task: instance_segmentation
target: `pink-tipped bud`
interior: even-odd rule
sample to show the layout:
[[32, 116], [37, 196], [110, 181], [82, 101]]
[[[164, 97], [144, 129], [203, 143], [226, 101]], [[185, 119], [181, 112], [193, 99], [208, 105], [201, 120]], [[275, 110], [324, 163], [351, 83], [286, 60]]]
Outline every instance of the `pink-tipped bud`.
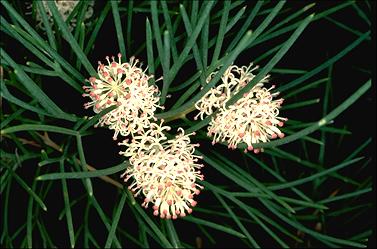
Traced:
[[252, 147], [251, 145], [246, 148], [250, 151], [254, 150], [253, 149], [253, 145]]
[[280, 137], [278, 138], [284, 138], [285, 136], [285, 134], [284, 133], [280, 133], [278, 136]]

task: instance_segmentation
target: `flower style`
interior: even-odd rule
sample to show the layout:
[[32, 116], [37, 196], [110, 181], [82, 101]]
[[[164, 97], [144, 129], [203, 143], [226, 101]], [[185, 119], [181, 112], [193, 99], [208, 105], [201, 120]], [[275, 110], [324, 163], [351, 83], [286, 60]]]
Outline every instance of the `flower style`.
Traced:
[[[278, 137], [282, 138], [284, 135], [278, 127], [282, 127], [287, 119], [278, 116], [283, 99], [273, 100], [279, 93], [277, 92], [273, 93], [269, 92], [275, 87], [274, 85], [268, 89], [264, 87], [264, 83], [266, 83], [269, 76], [265, 77], [259, 82], [248, 92], [234, 104], [226, 107], [226, 104], [232, 96], [236, 94], [252, 80], [255, 76], [252, 72], [259, 67], [252, 67], [251, 63], [248, 67], [244, 66], [240, 67], [233, 65], [228, 68], [222, 77], [222, 84], [214, 88], [210, 89], [202, 99], [198, 101], [195, 105], [200, 112], [196, 115], [195, 120], [199, 117], [203, 119], [205, 115], [212, 115], [216, 110], [218, 111], [212, 119], [208, 127], [208, 136], [213, 136], [212, 144], [219, 142], [228, 142], [228, 148], [235, 149], [239, 143], [244, 142], [248, 146], [245, 152], [248, 150], [258, 153], [262, 150], [253, 148], [253, 144], [261, 142], [267, 142]], [[209, 82], [216, 72], [208, 76], [207, 83]]]
[[197, 203], [194, 199], [194, 195], [198, 195], [203, 187], [195, 182], [198, 179], [203, 180], [204, 178], [199, 169], [204, 165], [196, 163], [201, 156], [192, 155], [199, 144], [191, 144], [189, 136], [195, 133], [185, 134], [182, 128], [178, 129], [179, 134], [173, 139], [168, 139], [162, 132], [170, 130], [170, 126], [162, 126], [163, 119], [160, 124], [152, 123], [150, 129], [146, 131], [142, 131], [141, 134], [135, 136], [131, 142], [127, 140], [118, 144], [128, 146], [127, 151], [119, 153], [130, 158], [131, 165], [122, 176], [126, 182], [132, 178], [133, 180], [129, 188], [136, 197], [142, 192], [145, 197], [142, 207], [147, 208], [149, 203], [153, 203], [154, 215], [162, 218], [171, 219], [176, 219], [178, 216], [183, 217], [192, 212], [192, 207], [195, 207]]
[[148, 80], [154, 76], [149, 76], [137, 65], [139, 61], [133, 57], [130, 58], [130, 62], [121, 63], [121, 54], [118, 54], [118, 61], [114, 61], [116, 57], [112, 56], [112, 62], [107, 55], [106, 59], [109, 64], [105, 65], [98, 61], [98, 78], [94, 77], [90, 77], [87, 81], [91, 85], [82, 87], [85, 90], [84, 97], [90, 97], [91, 101], [83, 105], [86, 109], [92, 107], [95, 113], [97, 113], [111, 106], [116, 105], [117, 107], [103, 116], [96, 125], [102, 126], [107, 125], [109, 129], [114, 130], [114, 134], [113, 139], [116, 140], [118, 135], [127, 136], [141, 131], [150, 126], [150, 120], [155, 120], [154, 113], [157, 108], [164, 108], [158, 104], [159, 98], [158, 96], [159, 92], [157, 86], [148, 86]]
[[[76, 0], [56, 0], [54, 1], [56, 5], [56, 6], [64, 21], [66, 21], [69, 16], [72, 12], [73, 10], [80, 1]], [[90, 18], [93, 14], [93, 12], [94, 0], [90, 0], [88, 4], [86, 12], [85, 11], [84, 21], [90, 19]], [[54, 24], [52, 14], [47, 4], [48, 1], [44, 0], [42, 2], [50, 23], [52, 26], [53, 22]], [[36, 18], [39, 23], [38, 25], [43, 28], [41, 15], [37, 10]], [[76, 21], [78, 21], [74, 18], [73, 18], [70, 23], [69, 28], [72, 28], [71, 29], [76, 26]]]

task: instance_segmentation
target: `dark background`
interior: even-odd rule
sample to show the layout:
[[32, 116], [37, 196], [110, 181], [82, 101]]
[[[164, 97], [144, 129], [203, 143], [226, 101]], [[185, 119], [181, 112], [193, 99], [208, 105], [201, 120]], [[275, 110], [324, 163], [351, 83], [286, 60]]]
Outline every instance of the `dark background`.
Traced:
[[[354, 166], [342, 171], [346, 176], [354, 176], [354, 180], [361, 180], [375, 173], [375, 85], [373, 79], [373, 87], [353, 105], [336, 119], [333, 126], [340, 128], [346, 126], [353, 134], [345, 137], [339, 147], [338, 136], [329, 135], [326, 141], [325, 165], [331, 166], [338, 163], [365, 141], [368, 137], [373, 137], [373, 143], [361, 154], [368, 158], [372, 158], [371, 166], [356, 175]], [[309, 71], [335, 55], [359, 37], [338, 27], [327, 20], [321, 19], [310, 24], [275, 68], [291, 68]], [[364, 41], [334, 65], [332, 82], [333, 86], [329, 111], [340, 104], [370, 78], [375, 79], [375, 52], [375, 3], [371, 1], [373, 8], [372, 19], [372, 42]], [[94, 130], [96, 134], [83, 139], [87, 163], [99, 169], [118, 164], [124, 160], [118, 153], [119, 148], [112, 139], [112, 131], [103, 128]], [[67, 112], [82, 116], [93, 116], [92, 110], [85, 110], [81, 107], [87, 100], [61, 80], [56, 78], [41, 77], [43, 89], [57, 105]], [[42, 213], [47, 228], [53, 230], [53, 240], [59, 248], [68, 246], [68, 236], [65, 219], [58, 221], [57, 216], [64, 206], [60, 184], [55, 183], [45, 202], [50, 211]], [[368, 210], [351, 222], [344, 226], [344, 216], [327, 220], [325, 233], [347, 239], [350, 236], [375, 226], [375, 208], [374, 211]], [[105, 61], [105, 55], [116, 55], [118, 51], [118, 44], [112, 16], [110, 11], [97, 38], [94, 49], [89, 55], [89, 59], [95, 67], [98, 60]], [[28, 197], [22, 188], [13, 183], [10, 214], [8, 218], [10, 222], [10, 231], [15, 231], [26, 219]], [[118, 190], [98, 179], [92, 179], [94, 191], [99, 202], [109, 217], [112, 213], [119, 200]], [[259, 56], [287, 39], [291, 32], [266, 43], [260, 44], [242, 53], [234, 63], [238, 65], [247, 65]], [[322, 116], [322, 102], [311, 106], [282, 112], [282, 116], [309, 122], [318, 121]], [[350, 6], [330, 16], [335, 19], [362, 32], [367, 32], [370, 28]], [[33, 56], [21, 45], [5, 35], [1, 37], [1, 45], [11, 55], [15, 61], [21, 64], [29, 60], [33, 61]], [[179, 237], [190, 244], [194, 244], [197, 237], [202, 239], [204, 247], [211, 246], [203, 234], [190, 223], [180, 220], [175, 221]], [[133, 42], [127, 56], [133, 55], [139, 44], [145, 40], [145, 13], [136, 13], [133, 20], [132, 35]], [[93, 208], [90, 217], [91, 230], [101, 245], [105, 243], [107, 232]], [[210, 229], [218, 244], [214, 247], [246, 247], [238, 239]], [[138, 234], [138, 227], [128, 206], [126, 206], [119, 224], [132, 234]], [[207, 181], [216, 185], [234, 185], [208, 165], [203, 170]], [[295, 98], [290, 98], [285, 104], [316, 98], [323, 100], [324, 83], [318, 88], [309, 90]], [[178, 85], [191, 76], [197, 68], [193, 60], [185, 65], [171, 85]], [[338, 183], [333, 177], [312, 194], [314, 199], [326, 198]], [[29, 161], [16, 171], [30, 184], [34, 176], [37, 162]], [[289, 179], [297, 179], [302, 172], [297, 170], [297, 164], [282, 160], [278, 162]], [[263, 230], [257, 226], [247, 226], [262, 245], [277, 246]], [[227, 150], [225, 146], [217, 145], [215, 150], [244, 166], [243, 156], [241, 152]], [[83, 194], [84, 190], [81, 181], [68, 181], [71, 200]], [[271, 73], [271, 82], [279, 86], [289, 82], [299, 76]], [[198, 206], [206, 207], [218, 204], [216, 199], [205, 190], [199, 197]], [[344, 1], [317, 1], [313, 11], [319, 13]], [[75, 227], [79, 224], [83, 217], [85, 201], [72, 208]], [[266, 173], [254, 165], [250, 165], [252, 176], [261, 181], [272, 181]], [[303, 156], [301, 143], [295, 142], [281, 147], [286, 151]], [[285, 4], [294, 10], [311, 3], [307, 1], [290, 1]], [[318, 146], [309, 145], [309, 159], [315, 161], [318, 155]], [[374, 192], [362, 196], [357, 202], [366, 203], [375, 200]], [[308, 83], [327, 76], [327, 69], [306, 81]], [[205, 152], [212, 148], [209, 141], [201, 141], [201, 151]], [[69, 60], [69, 46], [63, 42], [64, 46], [60, 54]], [[70, 127], [71, 124], [60, 121], [48, 120], [50, 124]], [[253, 31], [263, 20], [264, 16], [259, 16], [252, 24]], [[4, 140], [1, 147], [11, 152], [12, 143]], [[167, 101], [167, 110], [179, 96], [179, 92]], [[51, 134], [52, 140], [64, 141], [68, 138]], [[137, 57], [146, 64], [146, 52], [142, 51]], [[105, 2], [97, 1], [95, 8], [95, 14], [99, 11]], [[217, 34], [218, 25], [210, 26], [210, 34]], [[7, 103], [3, 100], [3, 113], [10, 113]], [[262, 154], [258, 156], [268, 163], [270, 159], [268, 155]], [[255, 3], [247, 0], [247, 12]], [[221, 11], [222, 4], [217, 3], [214, 12]], [[161, 67], [156, 70], [156, 78], [161, 77]], [[193, 216], [206, 218], [202, 213], [194, 212]], [[258, 63], [262, 67], [267, 64], [268, 58]], [[10, 91], [21, 98], [28, 98], [15, 91]], [[52, 171], [58, 171], [58, 165], [50, 165]], [[251, 202], [247, 204], [258, 208], [260, 204]], [[358, 68], [364, 68], [373, 73], [361, 72]], [[225, 41], [223, 48], [229, 44], [230, 36]], [[168, 7], [174, 8], [177, 4], [173, 1]], [[368, 244], [375, 246], [374, 237]], [[177, 44], [179, 52], [184, 44]], [[318, 138], [320, 133], [315, 132], [313, 137]], [[132, 246], [132, 242], [126, 241], [126, 246]], [[308, 227], [313, 228], [315, 224], [307, 223]], [[312, 191], [311, 186], [305, 186], [308, 191]], [[1, 14], [7, 16], [2, 8]], [[335, 205], [330, 208], [342, 208]], [[209, 56], [214, 51], [210, 49]], [[312, 240], [312, 246], [317, 244]], [[231, 30], [239, 30], [235, 27]], [[274, 21], [271, 26], [278, 22]], [[155, 55], [157, 50], [154, 46]]]

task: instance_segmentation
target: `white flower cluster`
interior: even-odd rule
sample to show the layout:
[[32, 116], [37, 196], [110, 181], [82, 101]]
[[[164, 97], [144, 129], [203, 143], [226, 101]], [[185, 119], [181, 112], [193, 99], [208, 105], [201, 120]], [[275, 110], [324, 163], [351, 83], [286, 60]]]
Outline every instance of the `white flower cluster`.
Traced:
[[152, 123], [149, 130], [140, 132], [141, 134], [134, 136], [131, 142], [127, 140], [119, 144], [127, 146], [127, 150], [119, 153], [131, 158], [129, 159], [132, 166], [128, 168], [124, 174], [126, 182], [132, 177], [133, 181], [129, 188], [137, 197], [141, 192], [145, 197], [142, 207], [147, 208], [149, 203], [153, 203], [154, 215], [169, 219], [175, 219], [179, 216], [182, 217], [186, 216], [186, 212], [190, 214], [193, 208], [197, 203], [194, 199], [194, 195], [198, 195], [203, 187], [196, 183], [197, 179], [203, 180], [204, 178], [199, 169], [204, 165], [196, 163], [201, 156], [192, 155], [199, 144], [191, 144], [189, 136], [195, 133], [185, 134], [182, 128], [178, 129], [179, 134], [173, 139], [168, 139], [162, 132], [170, 130], [170, 126], [163, 126], [163, 119], [160, 124]]
[[105, 125], [115, 132], [113, 138], [115, 141], [118, 135], [127, 136], [134, 133], [140, 132], [144, 129], [149, 127], [151, 120], [155, 120], [154, 113], [157, 108], [164, 108], [158, 104], [159, 98], [158, 96], [159, 92], [157, 86], [148, 86], [148, 81], [152, 76], [148, 76], [141, 68], [137, 66], [138, 60], [131, 56], [130, 62], [121, 63], [121, 54], [118, 54], [118, 61], [116, 62], [113, 55], [111, 62], [107, 55], [106, 59], [109, 65], [105, 65], [99, 62], [98, 71], [99, 78], [91, 77], [88, 81], [91, 85], [82, 87], [87, 92], [82, 95], [85, 97], [89, 97], [93, 100], [83, 105], [86, 108], [93, 107], [94, 112], [97, 113], [113, 105], [117, 105], [117, 107], [102, 117], [99, 121], [97, 125], [103, 126]]
[[199, 179], [203, 181], [204, 177], [199, 170], [203, 165], [197, 162], [201, 157], [194, 155], [195, 148], [200, 144], [191, 144], [189, 136], [195, 133], [185, 134], [183, 128], [178, 128], [178, 134], [172, 139], [167, 138], [163, 131], [170, 131], [170, 126], [163, 126], [163, 119], [159, 125], [153, 122], [158, 120], [153, 116], [157, 108], [164, 108], [158, 104], [159, 98], [159, 92], [157, 86], [148, 86], [148, 80], [153, 76], [149, 76], [137, 65], [139, 61], [132, 57], [129, 63], [121, 63], [121, 54], [118, 54], [118, 62], [112, 56], [112, 61], [107, 57], [107, 66], [99, 62], [98, 71], [98, 78], [92, 76], [88, 81], [90, 85], [82, 87], [85, 91], [83, 97], [90, 97], [91, 101], [83, 105], [87, 108], [93, 107], [95, 114], [113, 105], [117, 107], [103, 116], [96, 125], [105, 126], [115, 131], [113, 138], [116, 139], [119, 134], [124, 137], [131, 136], [131, 139], [126, 139], [119, 144], [127, 147], [126, 151], [119, 153], [129, 158], [130, 165], [122, 176], [127, 182], [131, 177], [133, 181], [129, 188], [136, 197], [141, 193], [146, 197], [142, 205], [147, 209], [149, 202], [153, 203], [154, 215], [169, 219], [175, 219], [191, 213], [193, 208], [197, 203], [194, 199], [194, 195], [198, 195], [203, 187], [195, 182]]
[[[254, 150], [255, 153], [259, 153], [261, 149], [254, 149], [253, 144], [261, 142], [265, 142], [278, 137], [283, 138], [285, 134], [281, 132], [278, 127], [282, 127], [287, 118], [278, 117], [279, 113], [279, 109], [284, 99], [273, 100], [279, 93], [273, 93], [269, 92], [276, 86], [273, 86], [268, 89], [263, 86], [268, 81], [268, 75], [259, 82], [248, 92], [235, 103], [226, 108], [226, 104], [232, 96], [236, 94], [252, 80], [255, 76], [252, 72], [258, 68], [257, 66], [253, 67], [251, 63], [248, 67], [244, 66], [240, 67], [233, 65], [229, 67], [221, 78], [222, 82], [220, 85], [209, 90], [203, 98], [198, 101], [195, 106], [200, 112], [196, 115], [195, 119], [199, 118], [204, 119], [204, 115], [210, 115], [218, 111], [212, 119], [208, 127], [208, 135], [213, 137], [213, 143], [226, 141], [230, 149], [235, 149], [239, 143], [243, 142], [248, 145], [247, 150]], [[208, 83], [217, 72], [213, 72], [207, 79]]]
[[[66, 21], [76, 6], [80, 1], [78, 0], [54, 0], [55, 3], [58, 10], [61, 15], [63, 20]], [[84, 21], [89, 19], [93, 14], [93, 12], [94, 0], [89, 0], [88, 6], [84, 16]], [[52, 14], [47, 4], [48, 1], [44, 0], [42, 1], [42, 3], [51, 25], [54, 23]], [[39, 23], [39, 26], [43, 28], [41, 15], [37, 10], [36, 14], [36, 18]], [[71, 22], [69, 23], [69, 27], [72, 28], [76, 26], [76, 18], [72, 18]]]

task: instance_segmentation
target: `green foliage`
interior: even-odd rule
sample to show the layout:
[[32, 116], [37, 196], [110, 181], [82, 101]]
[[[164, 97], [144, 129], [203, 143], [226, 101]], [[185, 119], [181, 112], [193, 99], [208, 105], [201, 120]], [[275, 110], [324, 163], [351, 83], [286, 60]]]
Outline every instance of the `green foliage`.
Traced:
[[[363, 76], [361, 80], [344, 82], [350, 90], [340, 97], [334, 96], [340, 86], [335, 84], [338, 63], [349, 59], [350, 53], [358, 50], [360, 46], [371, 43], [370, 3], [366, 1], [350, 1], [332, 4], [324, 8], [317, 7], [318, 3], [303, 4], [281, 1], [184, 1], [178, 4], [167, 1], [108, 1], [95, 10], [89, 24], [84, 17], [88, 2], [79, 3], [67, 20], [63, 19], [53, 1], [47, 3], [55, 23], [50, 24], [42, 2], [33, 0], [32, 15], [26, 15], [23, 1], [2, 1], [1, 28], [1, 62], [0, 72], [2, 105], [1, 120], [1, 179], [2, 211], [0, 244], [7, 248], [20, 247], [157, 247], [177, 248], [206, 246], [225, 247], [223, 237], [245, 247], [344, 247], [365, 247], [373, 229], [369, 226], [362, 226], [358, 229], [347, 229], [367, 212], [371, 212], [372, 204], [363, 197], [371, 192], [372, 180], [368, 172], [373, 166], [367, 150], [371, 145], [371, 137], [363, 137], [365, 142], [360, 145], [354, 143], [354, 131], [336, 123], [341, 116], [355, 111], [352, 107], [368, 94], [371, 87], [371, 69], [356, 65]], [[103, 115], [116, 107], [111, 107], [90, 118], [85, 116], [80, 105], [69, 108], [57, 102], [51, 90], [51, 85], [68, 86], [63, 94], [67, 103], [80, 92], [85, 79], [96, 75], [97, 49], [105, 44], [109, 53], [120, 51], [123, 57], [139, 54], [146, 60], [149, 74], [162, 81], [151, 80], [149, 84], [157, 84], [161, 91], [161, 103], [168, 107], [163, 112], [157, 113], [156, 117], [172, 123], [172, 127], [183, 127], [187, 133], [197, 131], [194, 139], [204, 145], [195, 154], [202, 155], [208, 179], [200, 183], [205, 187], [193, 214], [179, 220], [160, 220], [141, 208], [139, 199], [135, 200], [125, 184], [119, 182], [119, 175], [130, 163], [120, 156], [114, 160], [114, 153], [98, 148], [101, 157], [115, 165], [97, 165], [87, 147], [89, 142], [104, 138], [93, 127]], [[226, 151], [223, 145], [206, 148], [209, 138], [205, 135], [206, 127], [216, 113], [200, 121], [193, 121], [192, 114], [195, 103], [217, 84], [227, 68], [250, 53], [261, 66], [254, 79], [226, 104], [233, 104], [268, 74], [275, 75], [274, 82], [282, 78], [277, 89], [289, 102], [281, 111], [315, 110], [315, 117], [291, 116], [283, 130], [288, 136], [274, 141], [252, 145], [265, 150], [263, 155], [243, 154], [246, 145], [240, 145], [236, 151]], [[311, 58], [300, 57], [302, 68], [292, 68], [282, 60], [294, 50], [296, 42], [310, 33], [311, 25], [331, 25], [335, 33], [340, 30], [354, 37], [332, 51], [321, 51], [314, 40], [307, 48], [329, 53], [326, 60], [311, 67]], [[65, 230], [56, 234], [47, 227], [57, 223], [46, 217], [44, 213], [63, 208], [60, 214], [53, 214], [57, 218], [67, 220]], [[108, 21], [113, 25], [115, 39], [98, 40]], [[12, 208], [19, 192], [28, 197], [26, 206], [14, 212]], [[355, 28], [336, 15], [344, 13], [365, 26]], [[20, 57], [12, 49], [13, 42], [27, 53]], [[333, 222], [347, 231], [334, 234]], [[72, 19], [77, 19], [76, 27], [71, 30], [69, 24]], [[205, 79], [216, 70], [217, 74], [206, 84]], [[338, 148], [333, 148], [328, 144], [336, 139]], [[51, 195], [59, 196], [60, 202], [51, 201]], [[25, 218], [20, 222], [12, 221], [18, 215]], [[39, 13], [41, 20], [37, 26], [35, 16]], [[142, 42], [136, 41], [136, 36], [142, 36]], [[267, 45], [267, 51], [257, 49]], [[345, 153], [336, 153], [341, 147]], [[196, 233], [187, 234], [190, 228]]]

